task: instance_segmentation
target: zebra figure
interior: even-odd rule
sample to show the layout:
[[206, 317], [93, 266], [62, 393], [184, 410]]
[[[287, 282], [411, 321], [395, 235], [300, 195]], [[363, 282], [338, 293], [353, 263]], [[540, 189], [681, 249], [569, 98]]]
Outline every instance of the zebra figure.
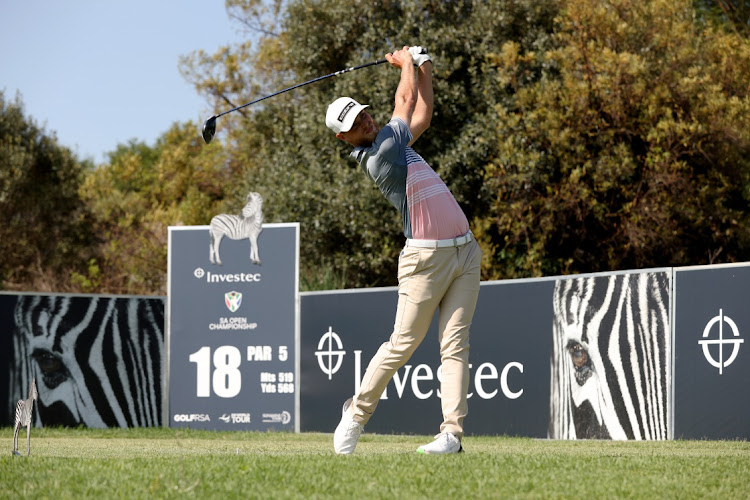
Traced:
[[669, 279], [666, 273], [653, 272], [565, 279], [556, 281], [553, 300], [554, 314], [549, 438], [556, 439], [666, 440], [670, 438], [670, 421], [671, 345], [669, 315]]
[[247, 195], [247, 202], [240, 215], [222, 214], [214, 216], [210, 223], [210, 263], [222, 265], [219, 254], [219, 249], [222, 238], [225, 236], [233, 240], [250, 239], [250, 261], [257, 265], [261, 264], [258, 252], [257, 239], [262, 230], [263, 217], [262, 210], [263, 201], [260, 193], [252, 192]]
[[16, 405], [14, 434], [13, 447], [13, 454], [21, 456], [18, 450], [18, 436], [21, 426], [26, 426], [27, 448], [27, 456], [30, 456], [30, 432], [33, 408], [34, 401], [38, 399], [38, 394], [35, 382], [35, 378], [32, 378], [28, 399], [24, 400], [18, 400]]

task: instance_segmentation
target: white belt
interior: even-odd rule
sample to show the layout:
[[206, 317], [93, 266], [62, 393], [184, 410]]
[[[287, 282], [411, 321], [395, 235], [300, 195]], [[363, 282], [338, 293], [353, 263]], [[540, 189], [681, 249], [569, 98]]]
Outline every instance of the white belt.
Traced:
[[433, 248], [456, 247], [461, 246], [471, 241], [474, 237], [470, 231], [464, 235], [454, 238], [437, 240], [407, 239], [406, 244], [407, 247], [425, 248]]

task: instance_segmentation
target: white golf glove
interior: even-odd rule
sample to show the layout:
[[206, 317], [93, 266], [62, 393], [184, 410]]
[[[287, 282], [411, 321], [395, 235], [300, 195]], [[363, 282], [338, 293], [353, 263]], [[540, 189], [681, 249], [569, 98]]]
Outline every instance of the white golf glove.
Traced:
[[426, 48], [419, 46], [413, 46], [409, 48], [409, 50], [414, 64], [418, 67], [426, 62], [431, 60]]

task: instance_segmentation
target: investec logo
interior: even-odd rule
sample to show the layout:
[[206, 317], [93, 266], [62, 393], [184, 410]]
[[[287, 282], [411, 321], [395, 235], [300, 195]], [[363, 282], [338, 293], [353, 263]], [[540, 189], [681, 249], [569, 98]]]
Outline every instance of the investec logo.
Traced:
[[206, 283], [247, 283], [260, 282], [262, 277], [261, 273], [235, 273], [227, 274], [206, 272], [204, 269], [199, 267], [195, 269], [193, 273], [194, 277], [201, 279], [205, 278]]
[[[711, 365], [719, 369], [719, 375], [723, 374], [723, 370], [734, 362], [739, 352], [740, 346], [744, 341], [740, 336], [739, 330], [735, 322], [729, 317], [725, 315], [722, 309], [719, 309], [719, 314], [711, 319], [706, 325], [703, 332], [702, 339], [697, 342], [702, 348], [704, 356]], [[717, 338], [713, 338], [712, 330], [717, 323], [718, 325], [718, 331]], [[726, 335], [724, 327], [725, 323], [731, 332], [731, 336]], [[731, 353], [727, 357], [726, 353], [729, 349], [731, 345]], [[717, 354], [717, 360], [713, 355]]]
[[[396, 372], [392, 380], [394, 384], [398, 398], [402, 398], [407, 386], [415, 397], [419, 399], [427, 399], [433, 396], [440, 397], [440, 391], [439, 386], [442, 379], [442, 365], [435, 370], [427, 364], [412, 365], [406, 364], [402, 369]], [[509, 362], [499, 374], [497, 368], [491, 361], [480, 364], [473, 376], [474, 389], [476, 394], [483, 399], [492, 399], [501, 391], [507, 399], [518, 399], [523, 393], [524, 389], [517, 387], [511, 388], [508, 381], [511, 370], [516, 370], [523, 374], [523, 364], [516, 362]], [[321, 336], [315, 354], [320, 370], [327, 375], [330, 381], [341, 368], [346, 351], [340, 336], [330, 326], [328, 331]], [[361, 350], [354, 350], [354, 371], [355, 393], [359, 393], [362, 376]], [[388, 399], [388, 387], [382, 394], [381, 399]], [[470, 392], [467, 397], [472, 397], [474, 393]], [[471, 363], [468, 368], [474, 368]]]

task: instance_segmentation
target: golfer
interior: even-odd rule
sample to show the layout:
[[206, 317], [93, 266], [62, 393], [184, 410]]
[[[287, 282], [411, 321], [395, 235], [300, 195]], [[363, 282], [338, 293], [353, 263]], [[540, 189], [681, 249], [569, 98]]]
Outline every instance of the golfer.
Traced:
[[385, 57], [389, 63], [400, 70], [400, 81], [395, 94], [395, 107], [390, 122], [380, 129], [362, 105], [349, 97], [340, 97], [328, 107], [325, 124], [336, 133], [336, 137], [353, 146], [352, 156], [391, 204], [401, 213], [406, 244], [399, 257], [398, 272], [398, 302], [393, 332], [371, 360], [362, 379], [360, 391], [344, 403], [341, 420], [334, 433], [334, 450], [340, 454], [352, 454], [360, 436], [376, 408], [382, 394], [395, 372], [405, 364], [424, 338], [435, 312], [439, 310], [439, 340], [442, 366], [441, 395], [443, 422], [434, 441], [418, 448], [417, 452], [429, 454], [456, 453], [462, 451], [463, 422], [468, 410], [467, 395], [469, 380], [469, 331], [479, 292], [481, 251], [471, 232], [465, 215], [447, 187], [427, 163], [410, 147], [429, 126], [433, 109], [432, 64], [430, 57], [422, 47], [406, 47]]

